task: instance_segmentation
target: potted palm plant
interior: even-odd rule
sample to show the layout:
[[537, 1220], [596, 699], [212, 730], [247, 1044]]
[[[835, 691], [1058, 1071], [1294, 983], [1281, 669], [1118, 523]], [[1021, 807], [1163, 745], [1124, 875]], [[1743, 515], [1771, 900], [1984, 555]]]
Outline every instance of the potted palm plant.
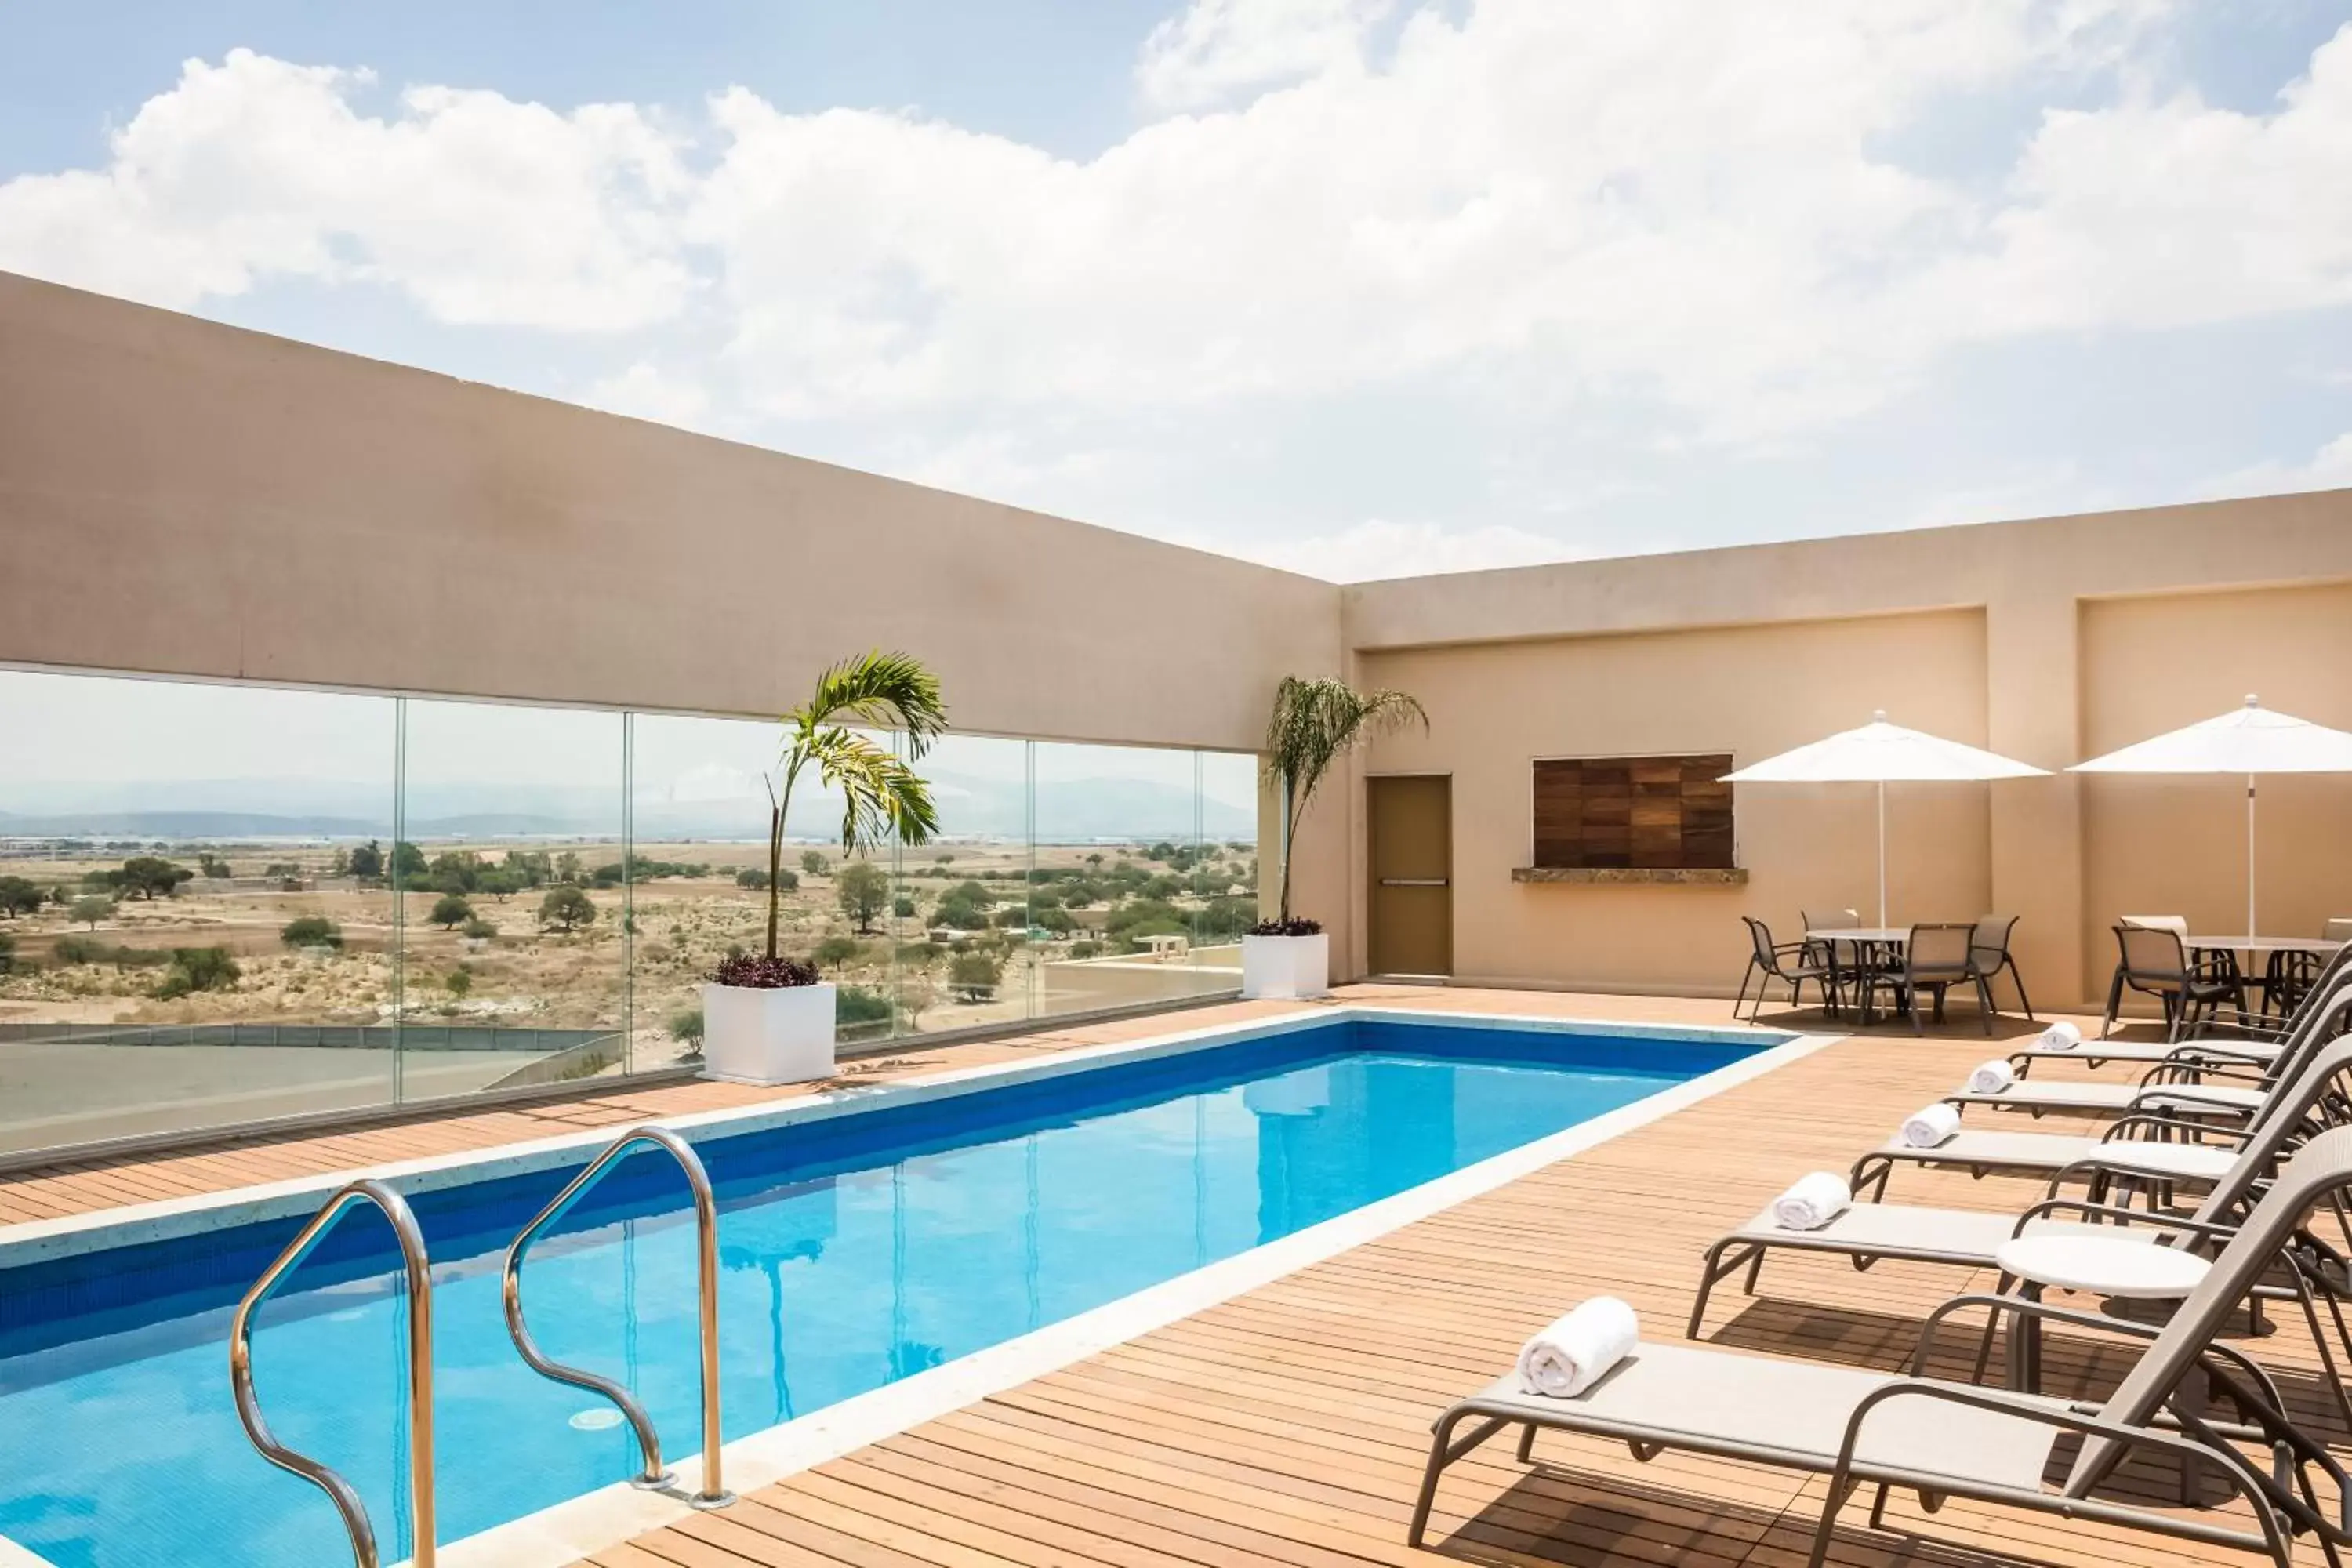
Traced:
[[[945, 727], [946, 714], [939, 678], [909, 655], [877, 651], [835, 665], [821, 674], [811, 700], [782, 716], [784, 734], [776, 778], [766, 780], [772, 802], [764, 952], [734, 954], [722, 961], [704, 989], [703, 1043], [706, 1076], [767, 1085], [831, 1077], [835, 1061], [836, 986], [822, 981], [814, 964], [779, 954], [781, 876], [787, 817], [795, 784], [812, 768], [821, 784], [839, 791], [844, 802], [840, 837], [845, 855], [894, 843], [926, 844], [937, 830], [937, 813], [928, 785], [912, 767]], [[904, 758], [851, 725], [898, 731], [904, 738]]]
[[1334, 763], [1355, 747], [1415, 720], [1426, 729], [1428, 717], [1416, 698], [1398, 690], [1359, 691], [1338, 679], [1307, 679], [1286, 676], [1277, 688], [1265, 742], [1264, 773], [1279, 794], [1282, 807], [1278, 907], [1276, 918], [1262, 921], [1243, 937], [1244, 998], [1286, 998], [1319, 995], [1328, 992], [1329, 976], [1328, 938], [1318, 921], [1293, 917], [1291, 907], [1291, 848], [1308, 804]]

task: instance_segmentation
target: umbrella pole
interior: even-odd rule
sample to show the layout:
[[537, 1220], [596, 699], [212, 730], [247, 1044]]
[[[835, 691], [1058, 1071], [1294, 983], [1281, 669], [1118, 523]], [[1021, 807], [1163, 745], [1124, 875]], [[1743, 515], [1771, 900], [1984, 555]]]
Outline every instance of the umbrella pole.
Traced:
[[[2247, 893], [2248, 902], [2246, 930], [2250, 942], [2257, 934], [2256, 919], [2256, 847], [2255, 826], [2256, 785], [2255, 776], [2250, 773], [2247, 777]], [[2247, 962], [2252, 963], [2253, 956], [2250, 952]]]
[[1876, 783], [1877, 806], [1878, 917], [1878, 926], [1884, 929], [1887, 921], [1885, 849], [1885, 785], [1883, 780]]

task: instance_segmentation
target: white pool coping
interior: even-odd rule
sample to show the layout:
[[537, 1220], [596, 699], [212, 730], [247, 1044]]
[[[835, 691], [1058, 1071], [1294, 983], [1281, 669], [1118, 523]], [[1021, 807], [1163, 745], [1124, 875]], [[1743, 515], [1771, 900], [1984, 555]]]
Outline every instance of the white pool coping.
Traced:
[[[894, 1080], [793, 1095], [756, 1105], [654, 1119], [673, 1131], [726, 1137], [1259, 1038], [1347, 1019], [1468, 1025], [1517, 1031], [1734, 1044], [1778, 1035], [1780, 1043], [1556, 1133], [1072, 1317], [724, 1445], [723, 1477], [739, 1496], [1093, 1355], [1523, 1177], [1814, 1053], [1843, 1036], [1350, 1004], [1305, 1005], [1283, 1015]], [[0, 1268], [312, 1212], [335, 1189], [369, 1176], [410, 1194], [571, 1163], [617, 1137], [618, 1125], [478, 1151], [431, 1156], [0, 1228]], [[446, 1568], [554, 1568], [690, 1515], [686, 1500], [700, 1485], [700, 1454], [676, 1462], [677, 1489], [648, 1493], [622, 1481], [438, 1548]], [[46, 1560], [0, 1535], [0, 1568], [49, 1568]]]

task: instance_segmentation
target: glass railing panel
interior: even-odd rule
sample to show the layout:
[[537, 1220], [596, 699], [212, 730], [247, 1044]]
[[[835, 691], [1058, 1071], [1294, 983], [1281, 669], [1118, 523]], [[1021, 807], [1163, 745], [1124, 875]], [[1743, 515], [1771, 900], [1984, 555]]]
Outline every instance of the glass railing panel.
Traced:
[[1191, 751], [1038, 742], [1035, 748], [1035, 842], [1032, 925], [1038, 1013], [1058, 1015], [1181, 1000], [1238, 987], [1238, 963], [1230, 978], [1200, 954], [1204, 888], [1213, 879], [1202, 858], [1204, 821], [1197, 760]]
[[1240, 982], [1240, 936], [1258, 919], [1258, 868], [1256, 825], [1259, 761], [1255, 754], [1205, 751], [1195, 753], [1200, 784], [1201, 820], [1195, 864], [1189, 876], [1194, 900], [1192, 959], [1197, 967], [1213, 973], [1223, 989], [1238, 989]]
[[950, 734], [937, 742], [917, 766], [932, 785], [940, 817], [941, 837], [932, 845], [905, 848], [897, 855], [888, 921], [898, 1031], [905, 1036], [1020, 1022], [1030, 1016], [1034, 958], [1029, 940], [1029, 747], [1021, 741]]
[[405, 700], [399, 828], [388, 866], [400, 907], [400, 1096], [404, 1101], [620, 1076], [629, 1061], [631, 904], [625, 716], [614, 712], [478, 702]]
[[[779, 729], [773, 721], [639, 713], [633, 719], [632, 818], [639, 875], [633, 887], [636, 920], [631, 1063], [635, 1071], [699, 1062], [702, 1027], [701, 986], [728, 952], [762, 951], [767, 918], [770, 804], [763, 778], [775, 763]], [[782, 952], [804, 957], [802, 931], [808, 898], [797, 863], [798, 846], [788, 846], [777, 909]]]
[[393, 699], [230, 685], [0, 670], [0, 1152], [217, 1127], [389, 1103], [395, 1095], [396, 955], [390, 894], [374, 868], [392, 839], [396, 722]]

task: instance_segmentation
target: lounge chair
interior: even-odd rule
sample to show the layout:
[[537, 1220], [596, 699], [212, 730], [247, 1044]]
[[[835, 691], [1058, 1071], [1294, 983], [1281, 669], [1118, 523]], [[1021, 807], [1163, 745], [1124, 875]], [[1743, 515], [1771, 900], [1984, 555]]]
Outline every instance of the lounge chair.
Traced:
[[[2111, 1226], [2082, 1226], [2052, 1215], [2103, 1209], [2104, 1184], [2118, 1175], [2148, 1180], [2150, 1174], [2138, 1161], [2141, 1149], [2208, 1149], [2205, 1144], [2101, 1144], [2084, 1142], [2081, 1157], [2059, 1169], [2048, 1200], [2021, 1215], [1866, 1202], [1854, 1203], [1823, 1226], [1801, 1231], [1778, 1226], [1769, 1208], [1710, 1245], [1704, 1256], [1702, 1276], [1686, 1333], [1696, 1338], [1715, 1285], [1745, 1268], [1744, 1292], [1753, 1295], [1766, 1256], [1777, 1250], [1837, 1254], [1865, 1269], [1883, 1258], [1973, 1268], [1996, 1267], [1999, 1247], [2019, 1235], [2096, 1230], [2112, 1241], [2119, 1233]], [[2333, 1119], [2326, 1108], [2330, 1086], [2352, 1072], [2352, 1037], [2332, 1041], [2311, 1063], [2277, 1108], [2231, 1151], [2210, 1150], [2222, 1159], [2206, 1198], [2174, 1235], [2196, 1237], [2231, 1222], [2254, 1188], [2295, 1142], [2324, 1131]], [[2084, 1200], [2061, 1199], [2057, 1188], [2069, 1178], [2088, 1178], [2094, 1189]], [[2156, 1241], [2168, 1234], [2159, 1226], [2132, 1233]]]
[[[2296, 1153], [2168, 1322], [2160, 1329], [2000, 1295], [1956, 1297], [1928, 1316], [1907, 1376], [1748, 1355], [1704, 1347], [1643, 1342], [1584, 1394], [1566, 1399], [1523, 1394], [1514, 1373], [1441, 1415], [1408, 1530], [1408, 1545], [1421, 1546], [1443, 1470], [1507, 1427], [1521, 1427], [1518, 1458], [1529, 1463], [1538, 1429], [1622, 1441], [1643, 1462], [1671, 1448], [1830, 1477], [1809, 1563], [1822, 1568], [1841, 1510], [1861, 1487], [1875, 1486], [1874, 1529], [1891, 1489], [1916, 1490], [1930, 1509], [1953, 1497], [2147, 1530], [2158, 1534], [2264, 1552], [2281, 1568], [2293, 1568], [2293, 1538], [2314, 1534], [2329, 1558], [2352, 1539], [2352, 1479], [2327, 1450], [2288, 1420], [2282, 1394], [2258, 1364], [2216, 1339], [2223, 1323], [2287, 1244], [2307, 1209], [2352, 1185], [2352, 1127], [2325, 1132]], [[2077, 1402], [1922, 1376], [1939, 1325], [1975, 1308], [2016, 1322], [2053, 1323], [2141, 1342], [2140, 1355], [2106, 1399]], [[2177, 1458], [2186, 1482], [2207, 1467], [2252, 1503], [2252, 1530], [2094, 1495], [2132, 1451]], [[2208, 1413], [2208, 1389], [2238, 1408], [2241, 1425], [2222, 1426]], [[2236, 1440], [2266, 1449], [2270, 1471], [2248, 1460]], [[2082, 1441], [2061, 1472], [2060, 1443], [2072, 1436]]]
[[[2010, 1053], [2008, 1059], [2022, 1079], [2038, 1061], [2074, 1061], [2096, 1068], [2108, 1063], [2151, 1066], [2175, 1061], [2212, 1060], [2265, 1065], [2274, 1060], [2295, 1014], [2273, 1016], [2255, 1014], [2235, 1015], [2228, 1026], [2232, 1033], [2221, 1037], [2200, 1032], [2178, 1042], [2128, 1042], [2100, 1037], [2066, 1048], [2043, 1045], [2037, 1039]], [[2352, 943], [2330, 959], [2299, 1001], [2306, 1005], [2311, 996], [2320, 994], [2352, 966]]]
[[[2243, 1131], [2220, 1127], [2210, 1113], [2181, 1114], [2160, 1107], [2123, 1116], [2096, 1136], [1962, 1130], [1940, 1143], [1919, 1148], [1895, 1137], [1863, 1155], [1853, 1167], [1849, 1181], [1857, 1198], [1881, 1195], [1898, 1163], [1966, 1168], [1973, 1174], [2051, 1173], [2093, 1162], [2116, 1177], [2141, 1182], [2205, 1185], [2220, 1180], [2234, 1162], [2234, 1152], [2282, 1111], [2296, 1119], [2309, 1113], [2329, 1091], [2329, 1079], [2312, 1071], [2326, 1049], [2305, 1056], [2301, 1066], [2272, 1094]], [[2326, 1005], [2300, 1013], [2287, 1055], [2327, 1036], [2328, 1026], [2352, 1013], [2352, 980]]]
[[[1944, 1098], [1957, 1105], [2026, 1110], [2037, 1116], [2050, 1110], [2126, 1113], [2161, 1107], [2242, 1117], [2257, 1110], [2275, 1084], [2292, 1074], [2325, 1037], [2331, 1016], [2339, 1017], [2352, 994], [2352, 973], [2341, 973], [2313, 1006], [2298, 1013], [2299, 1023], [2279, 1050], [2258, 1069], [2251, 1063], [2179, 1059], [2158, 1064], [2134, 1084], [2020, 1079], [1999, 1090], [1983, 1092], [1962, 1089]], [[2212, 1081], [2231, 1075], [2242, 1080], [2235, 1084]]]

